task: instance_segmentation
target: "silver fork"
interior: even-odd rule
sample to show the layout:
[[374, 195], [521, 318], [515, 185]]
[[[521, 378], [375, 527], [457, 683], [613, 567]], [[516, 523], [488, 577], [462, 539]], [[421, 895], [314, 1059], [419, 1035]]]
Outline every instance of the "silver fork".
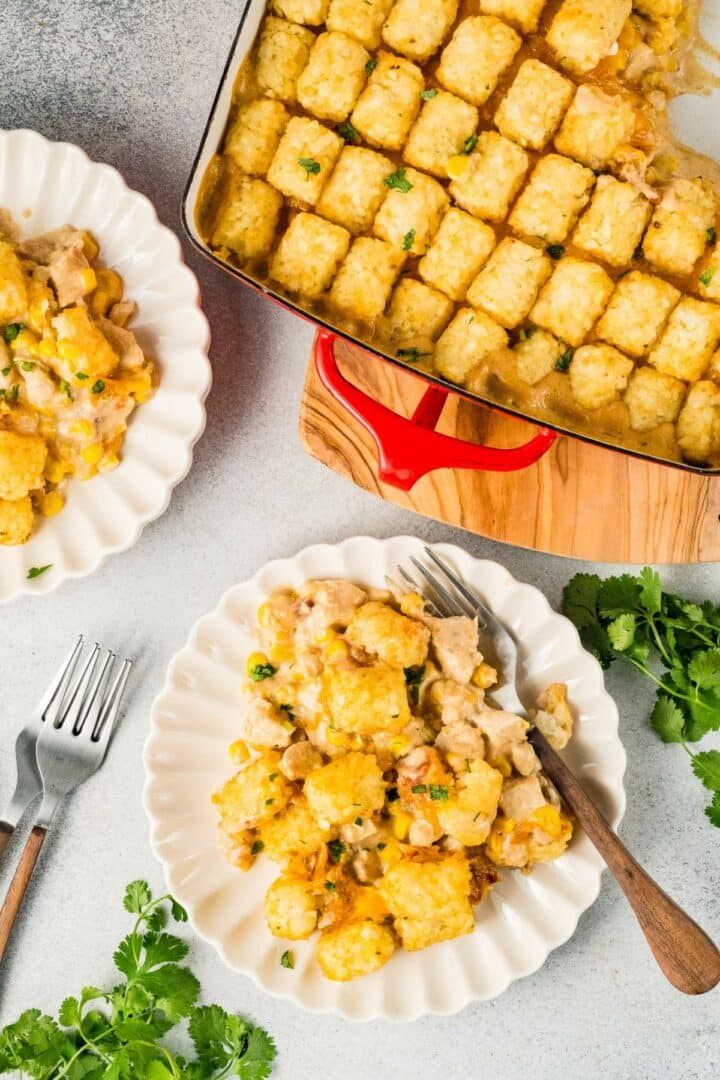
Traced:
[[[536, 727], [531, 727], [528, 735], [545, 771], [605, 861], [629, 902], [659, 966], [670, 982], [685, 994], [704, 994], [720, 982], [720, 952], [703, 930], [669, 898], [629, 853], [569, 768]], [[492, 701], [506, 711], [525, 717], [527, 713], [518, 692], [518, 645], [513, 635], [484, 603], [431, 548], [425, 547], [426, 555], [442, 573], [445, 580], [441, 580], [418, 559], [411, 557], [411, 562], [421, 577], [421, 583], [404, 567], [397, 568], [403, 580], [427, 599], [439, 616], [465, 615], [478, 619], [478, 624], [496, 654], [492, 657], [503, 677], [503, 683], [489, 695]]]
[[0, 857], [4, 851], [24, 812], [42, 791], [42, 782], [36, 762], [36, 743], [48, 715], [54, 716], [58, 706], [66, 692], [75, 670], [82, 649], [83, 639], [81, 634], [68, 654], [45, 694], [34, 710], [29, 721], [18, 734], [15, 745], [16, 769], [16, 782], [14, 792], [0, 818]]
[[[66, 665], [41, 704], [23, 739], [18, 763], [20, 772], [31, 757], [29, 747], [34, 735], [35, 771], [42, 785], [43, 799], [19, 861], [0, 912], [0, 963], [45, 839], [61, 800], [91, 776], [103, 762], [124, 693], [131, 666], [129, 659], [124, 661], [112, 683], [110, 678], [115, 660], [114, 654], [108, 651], [101, 656], [100, 646], [96, 644], [75, 683], [70, 686], [82, 644], [80, 640], [71, 652]], [[33, 787], [36, 777], [31, 771], [24, 783], [19, 781], [20, 795], [11, 801], [14, 814], [28, 793], [33, 792], [31, 799], [39, 792]]]

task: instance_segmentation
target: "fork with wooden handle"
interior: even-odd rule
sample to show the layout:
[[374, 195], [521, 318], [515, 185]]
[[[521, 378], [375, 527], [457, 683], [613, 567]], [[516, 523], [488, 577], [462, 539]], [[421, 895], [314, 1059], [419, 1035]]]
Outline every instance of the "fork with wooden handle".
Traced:
[[[126, 686], [131, 664], [126, 659], [112, 682], [110, 678], [115, 658], [110, 651], [101, 658], [101, 648], [96, 644], [75, 684], [70, 684], [79, 654], [80, 641], [70, 658], [71, 670], [58, 684], [55, 695], [42, 712], [40, 730], [34, 745], [35, 765], [42, 787], [43, 800], [19, 861], [0, 912], [0, 963], [46, 836], [61, 800], [93, 774], [102, 764]], [[24, 790], [31, 791], [32, 777]]]
[[[720, 983], [720, 951], [705, 933], [650, 877], [627, 850], [569, 768], [536, 727], [532, 727], [528, 735], [544, 770], [603, 858], [628, 900], [659, 966], [672, 985], [686, 994], [703, 994]], [[448, 584], [441, 581], [416, 558], [410, 559], [424, 581], [421, 586], [404, 567], [398, 571], [412, 588], [427, 596], [427, 586], [431, 588], [430, 604], [440, 616], [465, 615], [477, 619], [482, 630], [492, 643], [504, 681], [492, 694], [493, 701], [503, 709], [523, 717], [527, 715], [517, 691], [518, 649], [514, 637], [475, 593], [428, 547], [425, 553], [443, 574]]]

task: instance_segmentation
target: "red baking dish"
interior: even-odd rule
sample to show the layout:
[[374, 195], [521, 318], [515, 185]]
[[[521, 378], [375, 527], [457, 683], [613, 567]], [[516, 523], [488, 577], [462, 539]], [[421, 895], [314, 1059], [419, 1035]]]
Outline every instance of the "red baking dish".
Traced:
[[[449, 393], [456, 394], [477, 404], [539, 425], [537, 418], [466, 390], [428, 372], [416, 370], [325, 321], [319, 315], [221, 258], [208, 244], [201, 233], [195, 218], [205, 172], [220, 148], [232, 100], [233, 87], [240, 68], [250, 51], [267, 8], [266, 0], [245, 0], [243, 11], [184, 195], [182, 212], [184, 227], [193, 246], [204, 256], [249, 287], [320, 327], [314, 359], [319, 377], [329, 392], [370, 432], [377, 446], [380, 480], [407, 491], [420, 477], [437, 468], [458, 468], [508, 472], [523, 469], [537, 462], [561, 434], [664, 465], [704, 475], [720, 475], [720, 468], [707, 468], [656, 456], [566, 428], [559, 424], [543, 422], [531, 441], [513, 448], [489, 448], [445, 435], [434, 431]], [[394, 364], [429, 385], [411, 418], [400, 417], [349, 382], [340, 371], [334, 355], [334, 342], [340, 337], [365, 350], [374, 361]]]

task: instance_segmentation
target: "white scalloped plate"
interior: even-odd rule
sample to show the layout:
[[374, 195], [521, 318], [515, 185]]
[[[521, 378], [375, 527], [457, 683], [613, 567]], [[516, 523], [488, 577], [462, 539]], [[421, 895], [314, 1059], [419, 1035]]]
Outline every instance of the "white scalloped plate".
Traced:
[[[143, 348], [158, 362], [160, 381], [155, 396], [132, 415], [118, 468], [85, 482], [70, 482], [65, 509], [52, 519], [37, 518], [35, 532], [26, 545], [0, 548], [0, 603], [23, 592], [46, 593], [68, 578], [92, 574], [109, 554], [129, 549], [138, 539], [144, 526], [165, 512], [173, 489], [191, 469], [192, 449], [205, 426], [204, 401], [210, 388], [209, 327], [199, 305], [199, 288], [194, 274], [184, 265], [178, 238], [160, 223], [149, 199], [129, 189], [120, 174], [110, 165], [92, 162], [78, 146], [51, 142], [31, 130], [0, 131], [0, 208], [9, 209], [24, 235], [31, 236], [68, 224], [90, 229], [98, 239], [101, 258], [124, 277], [126, 295], [137, 302], [138, 314], [132, 325]], [[52, 569], [33, 581], [26, 580], [30, 567], [52, 564]]]
[[[226, 749], [235, 738], [242, 702], [241, 683], [245, 657], [255, 646], [252, 633], [257, 607], [274, 588], [318, 577], [337, 577], [381, 587], [397, 565], [422, 552], [425, 542], [408, 536], [381, 540], [358, 536], [335, 546], [319, 545], [304, 549], [294, 558], [270, 562], [249, 581], [231, 588], [215, 611], [197, 622], [187, 645], [171, 662], [165, 686], [152, 709], [151, 730], [144, 752], [146, 783], [144, 794], [153, 850], [163, 865], [169, 890], [187, 907], [194, 930], [213, 945], [231, 968], [251, 976], [270, 994], [291, 999], [312, 1012], [334, 1012], [356, 1021], [384, 1017], [407, 1022], [425, 1014], [451, 1014], [473, 1001], [496, 997], [515, 979], [539, 969], [552, 949], [570, 938], [580, 916], [598, 896], [603, 863], [585, 835], [579, 832], [561, 859], [539, 867], [527, 876], [511, 871], [476, 910], [475, 933], [416, 953], [399, 951], [382, 970], [348, 984], [326, 981], [313, 957], [314, 942], [294, 942], [295, 970], [281, 968], [280, 957], [287, 943], [270, 936], [262, 912], [264, 891], [278, 870], [269, 860], [259, 860], [249, 873], [241, 873], [226, 862], [216, 849], [216, 815], [209, 796], [233, 771]], [[581, 645], [573, 624], [552, 610], [541, 591], [516, 581], [500, 564], [475, 559], [454, 545], [439, 544], [434, 547], [485, 599], [515, 633], [522, 646], [523, 688], [530, 696], [554, 681], [565, 681], [579, 722], [565, 758], [595, 795], [615, 828], [624, 813], [625, 753], [619, 738], [617, 708], [604, 688], [601, 668]]]

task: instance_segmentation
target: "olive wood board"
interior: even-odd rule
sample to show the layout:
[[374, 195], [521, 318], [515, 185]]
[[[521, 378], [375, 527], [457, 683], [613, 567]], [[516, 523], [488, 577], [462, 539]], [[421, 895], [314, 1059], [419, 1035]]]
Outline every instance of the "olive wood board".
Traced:
[[[323, 387], [311, 356], [301, 402], [299, 428], [302, 445], [313, 457], [360, 487], [396, 505], [487, 538], [534, 550], [585, 560], [630, 563], [684, 563], [720, 561], [720, 476], [711, 478], [646, 461], [573, 438], [560, 437], [537, 464], [515, 473], [441, 469], [424, 476], [408, 494], [377, 479], [377, 453], [371, 434]], [[428, 384], [389, 363], [383, 363], [341, 339], [335, 345], [338, 367], [352, 383], [402, 416], [410, 416]], [[463, 439], [499, 447], [517, 446], [532, 437], [536, 427], [450, 393], [436, 430]]]

